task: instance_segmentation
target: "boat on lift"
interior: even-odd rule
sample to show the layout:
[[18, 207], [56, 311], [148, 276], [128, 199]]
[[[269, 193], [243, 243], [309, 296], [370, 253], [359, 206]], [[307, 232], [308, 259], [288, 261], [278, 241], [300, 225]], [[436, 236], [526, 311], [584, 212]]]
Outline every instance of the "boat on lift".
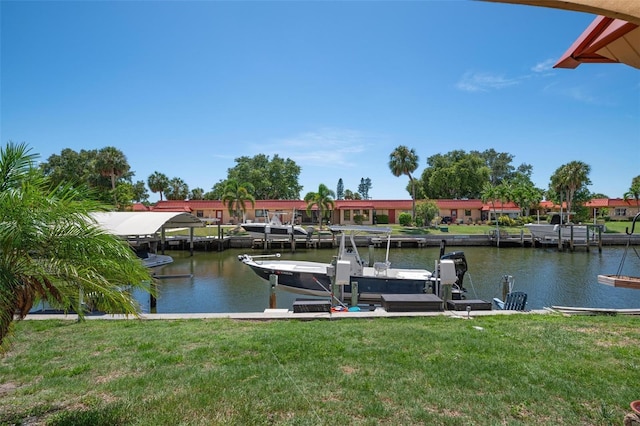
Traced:
[[[559, 237], [564, 241], [568, 241], [572, 238], [576, 241], [587, 241], [587, 235], [591, 241], [597, 238], [597, 227], [601, 228], [604, 233], [605, 228], [604, 225], [580, 225], [566, 224], [562, 223], [561, 216], [557, 214], [552, 215], [550, 223], [537, 223], [525, 224], [525, 226], [530, 232], [534, 240], [541, 242], [557, 242]], [[590, 226], [595, 229], [591, 232], [587, 232]]]
[[[326, 263], [286, 259], [282, 259], [280, 254], [255, 256], [247, 254], [239, 255], [238, 259], [253, 270], [260, 277], [268, 281], [273, 274], [278, 278], [278, 287], [298, 294], [314, 296], [326, 296], [331, 293], [332, 278], [343, 281], [341, 286], [344, 298], [351, 298], [351, 293], [357, 284], [358, 299], [362, 301], [379, 302], [382, 294], [413, 294], [438, 293], [441, 281], [438, 277], [439, 271], [432, 272], [426, 269], [402, 268], [392, 268], [389, 259], [389, 250], [391, 243], [391, 229], [387, 227], [371, 227], [355, 226], [332, 226], [328, 228], [340, 238], [338, 253], [333, 263]], [[374, 235], [386, 234], [386, 253], [384, 262], [375, 262], [370, 266], [366, 265], [359, 253], [356, 243], [356, 236], [365, 234]], [[461, 293], [464, 275], [467, 270], [467, 263], [463, 252], [441, 253], [440, 259], [453, 262], [455, 273], [452, 292]]]
[[267, 222], [245, 222], [238, 225], [241, 227], [252, 236], [255, 238], [268, 239], [275, 239], [290, 238], [291, 236], [298, 237], [309, 238], [311, 232], [299, 225], [291, 224], [284, 224], [280, 218], [280, 216], [286, 214], [282, 212], [275, 212]]

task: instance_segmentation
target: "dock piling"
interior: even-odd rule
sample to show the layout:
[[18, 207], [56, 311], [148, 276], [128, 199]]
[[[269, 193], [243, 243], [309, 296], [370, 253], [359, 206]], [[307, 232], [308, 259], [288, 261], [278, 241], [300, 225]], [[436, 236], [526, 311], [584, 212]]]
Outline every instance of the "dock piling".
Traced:
[[269, 276], [269, 280], [271, 288], [270, 289], [269, 308], [272, 309], [276, 309], [277, 305], [276, 287], [278, 283], [278, 276], [274, 274], [270, 274]]

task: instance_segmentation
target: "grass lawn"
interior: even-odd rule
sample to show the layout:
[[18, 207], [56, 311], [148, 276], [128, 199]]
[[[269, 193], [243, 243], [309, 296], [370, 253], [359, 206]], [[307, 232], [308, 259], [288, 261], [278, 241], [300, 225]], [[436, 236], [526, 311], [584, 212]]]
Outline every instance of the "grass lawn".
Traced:
[[640, 399], [640, 329], [637, 317], [623, 316], [569, 317], [527, 314], [483, 317], [467, 320], [446, 317], [257, 322], [224, 320], [131, 321], [24, 321], [17, 324], [11, 349], [0, 361], [0, 424], [95, 425], [382, 425], [620, 425], [631, 401]]

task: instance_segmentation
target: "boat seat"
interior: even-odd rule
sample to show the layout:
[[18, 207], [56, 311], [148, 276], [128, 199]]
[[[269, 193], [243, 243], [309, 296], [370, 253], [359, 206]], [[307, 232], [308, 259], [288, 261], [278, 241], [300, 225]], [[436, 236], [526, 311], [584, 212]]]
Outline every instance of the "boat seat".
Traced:
[[521, 292], [512, 292], [507, 294], [504, 302], [498, 298], [494, 298], [493, 301], [496, 306], [499, 310], [509, 310], [524, 311], [526, 306], [527, 298], [527, 293]]
[[390, 266], [388, 262], [375, 262], [374, 265], [373, 264], [375, 276], [386, 276], [387, 274], [387, 270]]

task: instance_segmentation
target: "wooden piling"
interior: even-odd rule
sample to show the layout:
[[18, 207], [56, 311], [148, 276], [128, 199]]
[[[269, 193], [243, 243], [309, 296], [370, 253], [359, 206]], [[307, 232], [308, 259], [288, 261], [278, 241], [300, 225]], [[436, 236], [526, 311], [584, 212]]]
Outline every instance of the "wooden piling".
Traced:
[[278, 276], [274, 274], [270, 274], [269, 276], [269, 280], [271, 288], [270, 290], [269, 307], [271, 309], [276, 309], [277, 307], [276, 292], [276, 287], [278, 283]]
[[157, 290], [157, 286], [155, 282], [156, 281], [152, 281], [150, 285], [151, 285], [151, 290], [153, 290], [149, 293], [150, 297], [149, 302], [150, 300], [150, 313], [156, 313], [157, 307], [157, 300], [155, 296], [153, 295]]
[[569, 225], [570, 227], [570, 239], [569, 243], [570, 249], [572, 252], [575, 250], [574, 239], [574, 229], [573, 225]]

